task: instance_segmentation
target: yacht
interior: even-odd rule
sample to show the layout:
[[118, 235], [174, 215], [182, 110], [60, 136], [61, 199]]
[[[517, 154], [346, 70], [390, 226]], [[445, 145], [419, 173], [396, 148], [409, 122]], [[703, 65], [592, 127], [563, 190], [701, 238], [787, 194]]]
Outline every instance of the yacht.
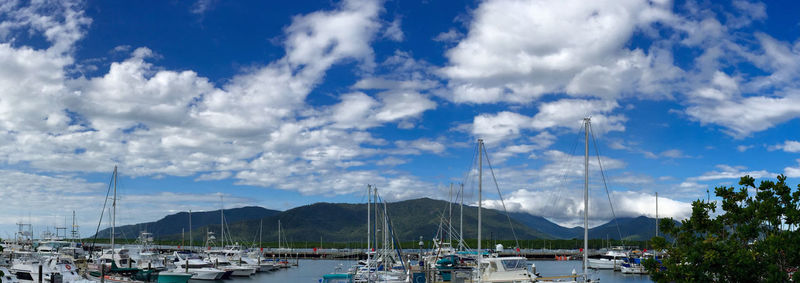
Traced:
[[4, 267], [0, 267], [0, 281], [4, 282], [13, 283], [18, 283], [19, 281], [8, 269]]
[[244, 266], [237, 265], [230, 261], [226, 255], [220, 254], [211, 253], [204, 261], [212, 265], [221, 270], [227, 271], [231, 271], [231, 276], [241, 277], [245, 277], [249, 276], [254, 275], [256, 271], [256, 267], [252, 267]]
[[221, 280], [226, 273], [226, 271], [211, 267], [211, 265], [195, 254], [184, 252], [174, 252], [173, 255], [175, 257], [174, 264], [176, 268], [172, 271], [180, 272], [182, 271], [193, 274], [192, 275], [191, 279], [200, 280]]
[[589, 258], [588, 261], [589, 268], [594, 269], [610, 269], [619, 270], [623, 262], [623, 258], [628, 257], [627, 253], [620, 250], [608, 250], [603, 254], [599, 257], [595, 258]]

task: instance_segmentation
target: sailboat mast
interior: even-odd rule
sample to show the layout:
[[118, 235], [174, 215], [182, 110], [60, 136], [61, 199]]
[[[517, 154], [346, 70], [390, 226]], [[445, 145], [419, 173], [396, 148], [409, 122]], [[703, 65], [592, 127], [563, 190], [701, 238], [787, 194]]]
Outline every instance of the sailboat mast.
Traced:
[[115, 224], [116, 210], [117, 188], [117, 166], [115, 166], [113, 174], [114, 182], [114, 191], [112, 203], [112, 221], [111, 240], [112, 260], [113, 262], [115, 250], [114, 252], [115, 246]]
[[658, 206], [658, 194], [659, 193], [655, 192], [656, 210], [656, 231], [655, 236], [658, 236], [659, 232], [658, 221], [659, 223]]
[[463, 202], [464, 194], [463, 196], [464, 190], [464, 186], [462, 182], [460, 185], [460, 221], [459, 242], [459, 249], [460, 251], [463, 247]]
[[371, 240], [371, 217], [370, 208], [372, 192], [371, 191], [371, 185], [368, 185], [367, 209], [367, 242], [367, 266], [369, 269], [370, 262]]
[[72, 226], [71, 237], [73, 241], [76, 240], [76, 223], [75, 216], [75, 212], [73, 209], [72, 218]]
[[[655, 236], [658, 237], [659, 233], [659, 227], [658, 204], [658, 193], [656, 192], [655, 191], [656, 209], [656, 229]], [[654, 247], [654, 258], [657, 260], [658, 251]]]
[[479, 163], [479, 189], [478, 224], [478, 251], [479, 255], [478, 266], [478, 279], [480, 283], [482, 277], [481, 270], [482, 248], [482, 220], [481, 216], [482, 202], [482, 163], [483, 143], [483, 139], [478, 139]]
[[588, 118], [584, 118], [585, 137], [585, 141], [584, 180], [584, 247], [583, 262], [584, 276], [584, 280], [586, 280], [588, 275], [588, 209], [589, 211], [588, 202], [588, 186], [589, 154], [589, 141], [588, 143], [589, 136], [590, 118], [586, 117]]
[[224, 216], [224, 208], [223, 197], [224, 196], [220, 195], [221, 203], [221, 210], [220, 208], [221, 216], [221, 247], [223, 247], [224, 249], [225, 235]]
[[189, 238], [190, 246], [189, 244], [190, 250], [193, 245], [192, 230], [191, 209], [190, 211], [189, 209]]
[[[378, 237], [377, 233], [379, 221], [378, 218], [377, 193], [377, 189], [374, 185], [373, 188], [373, 193], [374, 215], [374, 219], [373, 234], [374, 250], [378, 251], [377, 250], [379, 246], [378, 243]], [[377, 260], [377, 252], [376, 254], [376, 262]]]
[[384, 255], [388, 254], [387, 250], [389, 249], [389, 240], [388, 227], [387, 208], [386, 203], [385, 201], [382, 203], [383, 207], [383, 228], [384, 236], [383, 243], [384, 251]]
[[452, 223], [452, 216], [453, 188], [453, 183], [451, 183], [450, 186], [450, 193], [449, 200], [450, 200], [448, 204], [449, 210], [448, 231], [448, 237], [450, 245], [452, 246], [452, 234], [453, 230]]

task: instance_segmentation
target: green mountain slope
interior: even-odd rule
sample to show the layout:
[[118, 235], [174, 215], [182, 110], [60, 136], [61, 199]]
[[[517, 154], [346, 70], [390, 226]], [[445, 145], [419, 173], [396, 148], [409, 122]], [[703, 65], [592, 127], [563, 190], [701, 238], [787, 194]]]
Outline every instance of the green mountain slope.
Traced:
[[[227, 228], [225, 240], [246, 243], [260, 240], [258, 236], [265, 242], [278, 242], [278, 224], [280, 220], [286, 240], [293, 242], [305, 241], [310, 242], [351, 242], [366, 241], [367, 204], [327, 203], [315, 203], [280, 212], [259, 207], [247, 207], [225, 210]], [[443, 216], [447, 218], [448, 203], [444, 201], [422, 198], [389, 203], [386, 210], [390, 217], [393, 230], [401, 241], [417, 241], [421, 235], [426, 241], [436, 237]], [[568, 228], [560, 226], [542, 217], [523, 213], [511, 213], [510, 218], [518, 239], [562, 239], [583, 238], [583, 227]], [[189, 236], [188, 213], [181, 212], [153, 222], [117, 227], [117, 238], [134, 239], [140, 231], [147, 229], [159, 240], [179, 240]], [[618, 239], [617, 222], [625, 239], [636, 240], [648, 239], [655, 234], [655, 220], [643, 216], [634, 218], [623, 218], [589, 229], [590, 239]], [[506, 213], [491, 209], [483, 209], [482, 216], [484, 239], [514, 239]], [[220, 215], [218, 211], [192, 213], [192, 234], [195, 244], [204, 242], [207, 231], [212, 231], [220, 238]], [[465, 239], [477, 239], [477, 207], [464, 206], [463, 230]], [[454, 203], [452, 219], [455, 234], [459, 229], [459, 206]], [[109, 232], [107, 228], [99, 233], [99, 238], [108, 238]], [[263, 223], [263, 231], [259, 236], [259, 226]], [[443, 230], [447, 231], [447, 225], [443, 224]], [[185, 229], [185, 235], [180, 234]]]
[[[146, 230], [151, 233], [157, 239], [180, 239], [180, 234], [184, 228], [187, 234], [189, 231], [189, 212], [181, 212], [175, 214], [169, 215], [157, 221], [137, 224], [120, 226], [115, 228], [117, 238], [124, 239], [133, 239], [137, 238], [140, 232]], [[272, 210], [254, 206], [250, 206], [240, 208], [226, 209], [224, 212], [227, 223], [234, 223], [247, 220], [258, 219], [278, 214], [280, 211]], [[220, 221], [220, 210], [215, 211], [195, 212], [191, 213], [192, 228], [201, 231], [205, 231], [205, 227], [214, 223], [218, 229]], [[110, 234], [110, 227], [102, 230], [97, 234], [98, 238], [109, 238]]]
[[[286, 237], [289, 241], [319, 241], [321, 236], [324, 241], [338, 241], [336, 242], [366, 240], [367, 204], [317, 203], [299, 207], [259, 220], [250, 220], [229, 225], [235, 240], [250, 241], [258, 234], [259, 223], [263, 220], [264, 229], [263, 236], [264, 241], [277, 242], [277, 221], [281, 221]], [[395, 233], [401, 241], [413, 241], [422, 236], [427, 240], [432, 239], [438, 231], [442, 214], [448, 203], [443, 201], [423, 198], [419, 199], [388, 203], [387, 210]], [[497, 210], [482, 210], [483, 231], [486, 238], [491, 234], [498, 238], [513, 239], [508, 218]], [[477, 208], [464, 206], [464, 228], [465, 238], [477, 238]], [[551, 236], [528, 227], [517, 221], [512, 219], [515, 231], [519, 238], [552, 238]], [[454, 206], [453, 220], [456, 232], [458, 229], [458, 206]]]

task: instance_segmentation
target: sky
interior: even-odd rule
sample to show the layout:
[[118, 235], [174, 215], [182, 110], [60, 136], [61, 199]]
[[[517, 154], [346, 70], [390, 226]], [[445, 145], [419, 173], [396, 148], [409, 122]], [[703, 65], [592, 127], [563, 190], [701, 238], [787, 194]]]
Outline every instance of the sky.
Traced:
[[538, 0], [439, 1], [346, 0], [342, 1], [88, 1], [9, 1], [0, 3], [0, 237], [13, 237], [17, 223], [32, 223], [36, 234], [71, 222], [74, 210], [83, 236], [93, 234], [98, 224], [114, 166], [119, 168], [117, 224], [153, 221], [171, 213], [255, 205], [280, 210], [318, 202], [365, 202], [367, 184], [376, 185], [383, 200], [395, 201], [425, 197], [450, 200], [450, 183], [465, 183], [464, 202], [478, 204], [474, 160], [476, 140], [483, 138], [488, 159], [484, 160], [483, 205], [540, 215], [567, 227], [583, 224], [583, 117], [591, 117], [590, 225], [598, 225], [616, 217], [654, 216], [657, 192], [660, 217], [686, 218], [693, 200], [706, 199], [715, 186], [736, 186], [741, 175], [771, 180], [784, 173], [793, 188], [800, 180], [800, 23], [796, 1]]

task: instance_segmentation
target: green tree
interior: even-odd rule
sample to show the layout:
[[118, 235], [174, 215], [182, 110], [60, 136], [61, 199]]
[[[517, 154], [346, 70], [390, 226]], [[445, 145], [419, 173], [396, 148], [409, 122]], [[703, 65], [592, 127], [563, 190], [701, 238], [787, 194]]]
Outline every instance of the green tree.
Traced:
[[[675, 225], [672, 219], [662, 219], [659, 225], [661, 231], [673, 238], [675, 242], [671, 243], [660, 237], [652, 239], [651, 243], [654, 248], [667, 251], [660, 267], [653, 259], [644, 262], [654, 282], [784, 282], [789, 280], [790, 272], [800, 266], [800, 234], [798, 230], [800, 219], [800, 185], [793, 191], [786, 183], [786, 176], [779, 175], [776, 182], [764, 179], [756, 188], [754, 178], [749, 176], [742, 177], [739, 182], [740, 188], [728, 187], [717, 187], [714, 194], [723, 200], [720, 206], [713, 202], [699, 200], [692, 202], [692, 213], [689, 219], [683, 220], [680, 226]], [[717, 208], [721, 208], [720, 213], [714, 217]]]

